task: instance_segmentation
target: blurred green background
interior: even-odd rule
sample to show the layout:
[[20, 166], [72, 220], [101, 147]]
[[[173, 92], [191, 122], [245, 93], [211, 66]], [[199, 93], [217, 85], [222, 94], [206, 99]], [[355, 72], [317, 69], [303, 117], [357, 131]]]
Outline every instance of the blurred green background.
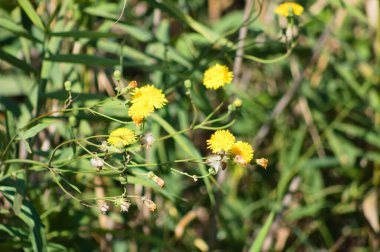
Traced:
[[[157, 203], [157, 211], [150, 215], [139, 206], [132, 206], [128, 213], [121, 213], [116, 209], [102, 216], [96, 208], [87, 208], [63, 193], [46, 169], [33, 165], [14, 163], [0, 179], [0, 251], [99, 251], [379, 251], [380, 119], [380, 33], [379, 4], [378, 0], [332, 0], [298, 1], [305, 9], [293, 30], [297, 44], [291, 52], [285, 40], [287, 20], [273, 13], [280, 1], [184, 0], [109, 1], [103, 0], [0, 0], [0, 148], [2, 153], [12, 137], [38, 115], [61, 109], [67, 96], [62, 84], [69, 79], [73, 85], [74, 106], [88, 106], [116, 93], [112, 74], [115, 69], [121, 70], [126, 83], [134, 79], [141, 84], [151, 83], [165, 91], [169, 104], [146, 123], [146, 129], [158, 137], [189, 127], [193, 117], [193, 110], [183, 82], [188, 79], [192, 82], [191, 95], [203, 120], [219, 103], [224, 102], [220, 114], [227, 111], [228, 104], [238, 97], [244, 102], [230, 130], [240, 139], [244, 139], [254, 146], [256, 158], [266, 157], [270, 160], [267, 170], [255, 166], [227, 168], [212, 179], [196, 181], [172, 172], [166, 165], [151, 168], [165, 180], [166, 186], [162, 191], [138, 177], [131, 177], [131, 190], [148, 194]], [[121, 125], [85, 111], [43, 118], [42, 122], [46, 128], [30, 140], [20, 139], [2, 159], [30, 159], [46, 162], [53, 149], [62, 142], [78, 136], [84, 137], [107, 133]], [[195, 130], [154, 144], [149, 161], [159, 163], [208, 154], [205, 142], [213, 131]], [[91, 194], [95, 188], [94, 173], [80, 172], [91, 168], [87, 159], [68, 164], [63, 177], [82, 192], [82, 196], [69, 187], [70, 192], [81, 198]], [[206, 90], [202, 84], [202, 72], [215, 63], [223, 63], [235, 72], [234, 83], [216, 91]], [[107, 195], [120, 195], [122, 191], [116, 175], [101, 175], [103, 189]], [[124, 121], [129, 119], [119, 103], [102, 107], [102, 112]], [[176, 167], [191, 174], [200, 174], [201, 165], [187, 163]], [[248, 58], [275, 59], [288, 52], [289, 56], [268, 65]], [[66, 161], [74, 154], [73, 147], [66, 147], [57, 156]], [[239, 42], [244, 40], [242, 65], [237, 67]], [[24, 169], [24, 172], [12, 173], [12, 169]], [[246, 26], [246, 37], [241, 33]]]

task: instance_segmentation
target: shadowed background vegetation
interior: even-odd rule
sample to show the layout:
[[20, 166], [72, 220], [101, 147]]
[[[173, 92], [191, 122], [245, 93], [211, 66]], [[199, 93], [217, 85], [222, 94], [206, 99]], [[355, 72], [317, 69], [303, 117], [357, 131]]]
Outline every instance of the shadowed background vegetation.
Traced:
[[[313, 251], [318, 250], [341, 251], [378, 251], [380, 244], [379, 209], [380, 162], [380, 98], [379, 94], [380, 44], [379, 3], [375, 0], [331, 0], [299, 1], [306, 11], [296, 20], [297, 45], [292, 50], [285, 38], [286, 19], [273, 13], [280, 1], [184, 0], [107, 1], [103, 0], [0, 0], [0, 146], [2, 164], [0, 182], [0, 251], [26, 250], [45, 251], [209, 251]], [[53, 149], [61, 143], [72, 138], [107, 134], [121, 124], [85, 111], [78, 111], [44, 117], [33, 130], [21, 131], [40, 115], [62, 109], [67, 96], [63, 83], [68, 80], [72, 81], [73, 108], [89, 106], [116, 93], [113, 72], [121, 69], [125, 83], [134, 79], [140, 84], [153, 84], [163, 90], [170, 103], [149, 119], [145, 127], [156, 136], [171, 134], [191, 126], [194, 112], [184, 84], [187, 79], [192, 81], [191, 95], [201, 121], [224, 101], [220, 114], [228, 110], [228, 106], [237, 96], [244, 102], [230, 130], [238, 137], [254, 145], [256, 158], [265, 157], [269, 159], [269, 168], [232, 166], [213, 177], [198, 181], [171, 171], [170, 166], [147, 167], [165, 180], [164, 190], [136, 175], [129, 178], [131, 190], [149, 195], [157, 203], [157, 211], [150, 214], [140, 205], [133, 205], [127, 214], [115, 209], [102, 216], [96, 207], [90, 208], [67, 196], [63, 189], [80, 198], [89, 198], [98, 187], [107, 195], [120, 195], [122, 191], [117, 175], [104, 173], [98, 176], [87, 159], [79, 159], [61, 168], [65, 181], [37, 163], [17, 163], [15, 158], [47, 162]], [[148, 154], [150, 163], [167, 163], [173, 160], [207, 155], [206, 142], [213, 131], [193, 130], [156, 143]], [[209, 66], [219, 62], [234, 70], [234, 83], [216, 91], [206, 90], [202, 83], [202, 74]], [[101, 108], [101, 112], [123, 121], [130, 120], [120, 103], [110, 103]], [[68, 160], [77, 152], [75, 145], [66, 145], [57, 154], [57, 160]], [[174, 166], [191, 174], [200, 174], [203, 167], [192, 162]], [[239, 41], [244, 41], [242, 64], [238, 64]], [[7, 147], [13, 137], [20, 140]], [[226, 121], [212, 126], [224, 125]]]

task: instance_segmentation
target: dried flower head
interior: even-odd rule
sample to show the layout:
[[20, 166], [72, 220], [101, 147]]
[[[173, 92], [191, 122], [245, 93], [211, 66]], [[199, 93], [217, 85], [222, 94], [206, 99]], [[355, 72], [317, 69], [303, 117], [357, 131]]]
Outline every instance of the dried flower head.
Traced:
[[107, 141], [108, 141], [109, 144], [119, 148], [121, 148], [127, 145], [129, 145], [135, 143], [137, 138], [133, 131], [127, 128], [119, 128], [117, 129], [116, 129], [111, 132], [109, 137]]
[[104, 160], [102, 158], [96, 157], [94, 157], [90, 159], [90, 161], [91, 165], [97, 169], [97, 171], [99, 171], [103, 168], [104, 164]]
[[147, 174], [148, 178], [154, 182], [162, 188], [164, 187], [165, 183], [163, 179], [159, 177], [151, 171], [152, 172], [150, 172]]
[[255, 163], [261, 166], [265, 169], [267, 168], [268, 164], [268, 159], [264, 158], [262, 158], [254, 160], [257, 162]]
[[211, 149], [213, 153], [218, 153], [222, 151], [227, 152], [228, 152], [234, 143], [235, 141], [235, 137], [227, 130], [218, 130], [213, 134], [212, 134], [209, 140], [207, 140], [208, 149]]
[[130, 81], [128, 84], [128, 88], [133, 89], [131, 88], [136, 88], [138, 85], [136, 81]]
[[146, 197], [142, 197], [142, 200], [145, 206], [149, 208], [148, 209], [152, 212], [154, 212], [155, 211], [157, 207], [155, 203], [152, 200], [148, 199], [144, 198]]
[[99, 209], [102, 214], [106, 214], [109, 209], [109, 206], [105, 203], [101, 205]]
[[229, 71], [228, 67], [224, 65], [216, 64], [205, 71], [203, 78], [203, 83], [206, 87], [206, 88], [215, 90], [225, 85], [226, 84], [230, 84], [233, 79], [233, 72]]
[[161, 108], [168, 102], [161, 90], [156, 88], [152, 85], [147, 85], [140, 88], [135, 88], [134, 92], [131, 99], [132, 104], [128, 111], [128, 114], [137, 125], [141, 123], [143, 119], [147, 117], [156, 109]]
[[206, 161], [207, 165], [208, 165], [213, 169], [215, 174], [221, 169], [225, 169], [227, 165], [227, 160], [226, 156], [216, 155], [211, 155]]
[[245, 142], [241, 141], [236, 141], [231, 148], [230, 153], [234, 156], [234, 161], [239, 164], [243, 166], [247, 165], [253, 158], [253, 149], [251, 145]]
[[292, 2], [285, 2], [281, 4], [275, 9], [275, 13], [282, 16], [287, 17], [291, 14], [293, 14], [299, 16], [301, 15], [304, 9], [302, 6], [296, 3]]
[[121, 212], [128, 212], [129, 208], [130, 208], [131, 202], [127, 199], [120, 197], [122, 198], [118, 198], [115, 202], [115, 205], [118, 207], [120, 207]]

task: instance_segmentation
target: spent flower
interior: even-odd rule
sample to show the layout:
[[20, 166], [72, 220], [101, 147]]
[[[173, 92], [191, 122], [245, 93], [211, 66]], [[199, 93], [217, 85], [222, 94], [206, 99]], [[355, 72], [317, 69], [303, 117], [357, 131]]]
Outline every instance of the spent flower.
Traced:
[[148, 209], [152, 212], [154, 212], [155, 211], [157, 207], [155, 203], [152, 200], [148, 199], [144, 198], [146, 197], [142, 197], [142, 200], [145, 206], [149, 208]]
[[262, 158], [254, 160], [257, 162], [255, 163], [261, 166], [265, 169], [267, 168], [268, 164], [268, 159], [264, 158]]
[[103, 168], [104, 164], [104, 160], [102, 158], [96, 157], [94, 157], [90, 159], [90, 161], [91, 165], [97, 169], [97, 171], [99, 171]]

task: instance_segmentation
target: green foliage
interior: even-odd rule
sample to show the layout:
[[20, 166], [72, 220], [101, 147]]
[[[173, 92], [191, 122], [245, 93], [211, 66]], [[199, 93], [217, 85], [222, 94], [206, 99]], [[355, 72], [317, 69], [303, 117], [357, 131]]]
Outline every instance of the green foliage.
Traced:
[[[250, 251], [379, 250], [380, 120], [380, 50], [379, 3], [372, 1], [300, 1], [305, 10], [300, 17], [281, 17], [274, 14], [275, 3], [255, 0], [246, 21], [243, 16], [250, 1], [186, 1], [182, 0], [108, 1], [67, 0], [63, 1], [31, 0], [0, 1], [0, 250], [51, 251], [141, 251]], [[213, 175], [206, 160], [211, 155], [205, 142], [215, 130], [228, 128], [239, 138], [255, 146], [255, 158], [269, 158], [269, 166], [264, 170], [253, 163], [243, 168], [230, 159], [226, 168]], [[169, 103], [145, 119], [141, 127], [134, 125], [128, 113], [131, 103], [129, 83], [135, 79], [140, 86], [151, 84], [164, 91]], [[206, 89], [202, 82], [204, 70], [218, 62], [234, 69], [241, 41], [245, 41], [240, 71], [234, 70], [234, 82], [215, 91]], [[141, 142], [122, 148], [102, 144], [113, 130], [124, 126], [134, 131], [139, 141], [146, 141], [147, 133], [151, 133], [156, 140], [151, 146]], [[106, 163], [100, 168], [90, 164], [98, 157]], [[107, 202], [112, 207], [101, 214], [100, 202]], [[149, 171], [166, 183], [163, 189]], [[121, 204], [128, 204], [129, 212], [120, 212]], [[235, 97], [241, 99], [242, 107], [234, 105]], [[71, 81], [71, 87], [65, 89], [65, 81]], [[247, 27], [247, 36], [238, 38], [244, 31]]]

